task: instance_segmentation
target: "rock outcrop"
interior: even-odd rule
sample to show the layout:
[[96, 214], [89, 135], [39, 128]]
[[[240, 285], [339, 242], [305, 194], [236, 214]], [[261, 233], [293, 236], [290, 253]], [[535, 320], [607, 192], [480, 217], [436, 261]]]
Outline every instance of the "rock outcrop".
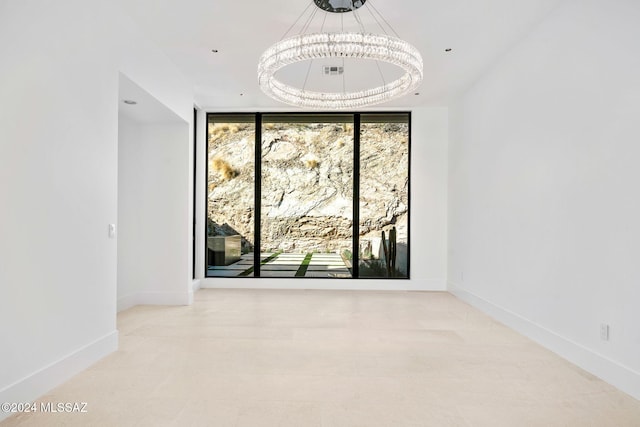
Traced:
[[[262, 251], [309, 252], [341, 252], [351, 250], [353, 179], [353, 130], [350, 124], [278, 124], [265, 124], [262, 134], [262, 200], [261, 247]], [[226, 235], [239, 234], [243, 236], [243, 252], [252, 251], [254, 239], [254, 133], [252, 124], [216, 124], [209, 127], [208, 223], [210, 235]], [[361, 241], [379, 237], [382, 230], [394, 225], [398, 228], [398, 241], [406, 240], [406, 221], [408, 205], [407, 148], [407, 126], [400, 124], [364, 124], [361, 140], [360, 229]]]

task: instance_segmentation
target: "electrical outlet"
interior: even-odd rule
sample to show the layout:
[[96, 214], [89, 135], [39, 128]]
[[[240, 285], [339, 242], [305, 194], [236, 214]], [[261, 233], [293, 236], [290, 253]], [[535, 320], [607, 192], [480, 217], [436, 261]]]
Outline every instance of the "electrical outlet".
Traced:
[[609, 341], [610, 335], [610, 327], [608, 324], [604, 324], [604, 323], [600, 325], [600, 336], [601, 340], [605, 341]]

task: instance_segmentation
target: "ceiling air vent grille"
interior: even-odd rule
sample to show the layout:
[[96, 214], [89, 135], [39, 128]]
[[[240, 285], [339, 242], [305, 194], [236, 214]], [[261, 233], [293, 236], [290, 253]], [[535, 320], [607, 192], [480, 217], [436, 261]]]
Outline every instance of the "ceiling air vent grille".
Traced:
[[324, 66], [324, 75], [342, 75], [344, 72], [344, 67], [340, 66]]

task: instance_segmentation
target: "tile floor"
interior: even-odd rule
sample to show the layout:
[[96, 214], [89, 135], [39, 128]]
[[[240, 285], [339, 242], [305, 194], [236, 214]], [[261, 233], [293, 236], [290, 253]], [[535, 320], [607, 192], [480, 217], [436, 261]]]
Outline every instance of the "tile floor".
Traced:
[[331, 291], [201, 290], [190, 307], [136, 307], [119, 314], [120, 350], [39, 399], [38, 402], [88, 402], [88, 414], [36, 414], [15, 416], [0, 424], [4, 426], [202, 426], [238, 427], [287, 426], [295, 427], [542, 426], [640, 426], [640, 402], [560, 358], [446, 293]]

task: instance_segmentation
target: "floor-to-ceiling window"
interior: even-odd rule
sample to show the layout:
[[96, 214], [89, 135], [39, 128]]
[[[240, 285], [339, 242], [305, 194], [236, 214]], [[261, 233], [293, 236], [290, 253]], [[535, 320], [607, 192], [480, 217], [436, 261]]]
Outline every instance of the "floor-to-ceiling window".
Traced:
[[359, 276], [369, 278], [408, 277], [409, 199], [409, 123], [407, 115], [391, 114], [362, 114], [360, 118], [360, 153], [359, 198], [360, 202], [359, 221]]
[[226, 114], [208, 115], [207, 126], [207, 189], [206, 254], [207, 276], [253, 276], [254, 228], [255, 215], [254, 211], [255, 165], [255, 116], [251, 114], [238, 115]]
[[233, 114], [211, 113], [207, 116], [207, 214], [206, 277], [301, 277], [324, 278], [409, 278], [409, 173], [410, 113], [262, 114]]
[[342, 115], [288, 114], [284, 115], [266, 114], [262, 116], [261, 235], [261, 248], [271, 254], [277, 254], [275, 259], [261, 268], [261, 277], [351, 277], [348, 262], [352, 248], [353, 162], [353, 115]]

